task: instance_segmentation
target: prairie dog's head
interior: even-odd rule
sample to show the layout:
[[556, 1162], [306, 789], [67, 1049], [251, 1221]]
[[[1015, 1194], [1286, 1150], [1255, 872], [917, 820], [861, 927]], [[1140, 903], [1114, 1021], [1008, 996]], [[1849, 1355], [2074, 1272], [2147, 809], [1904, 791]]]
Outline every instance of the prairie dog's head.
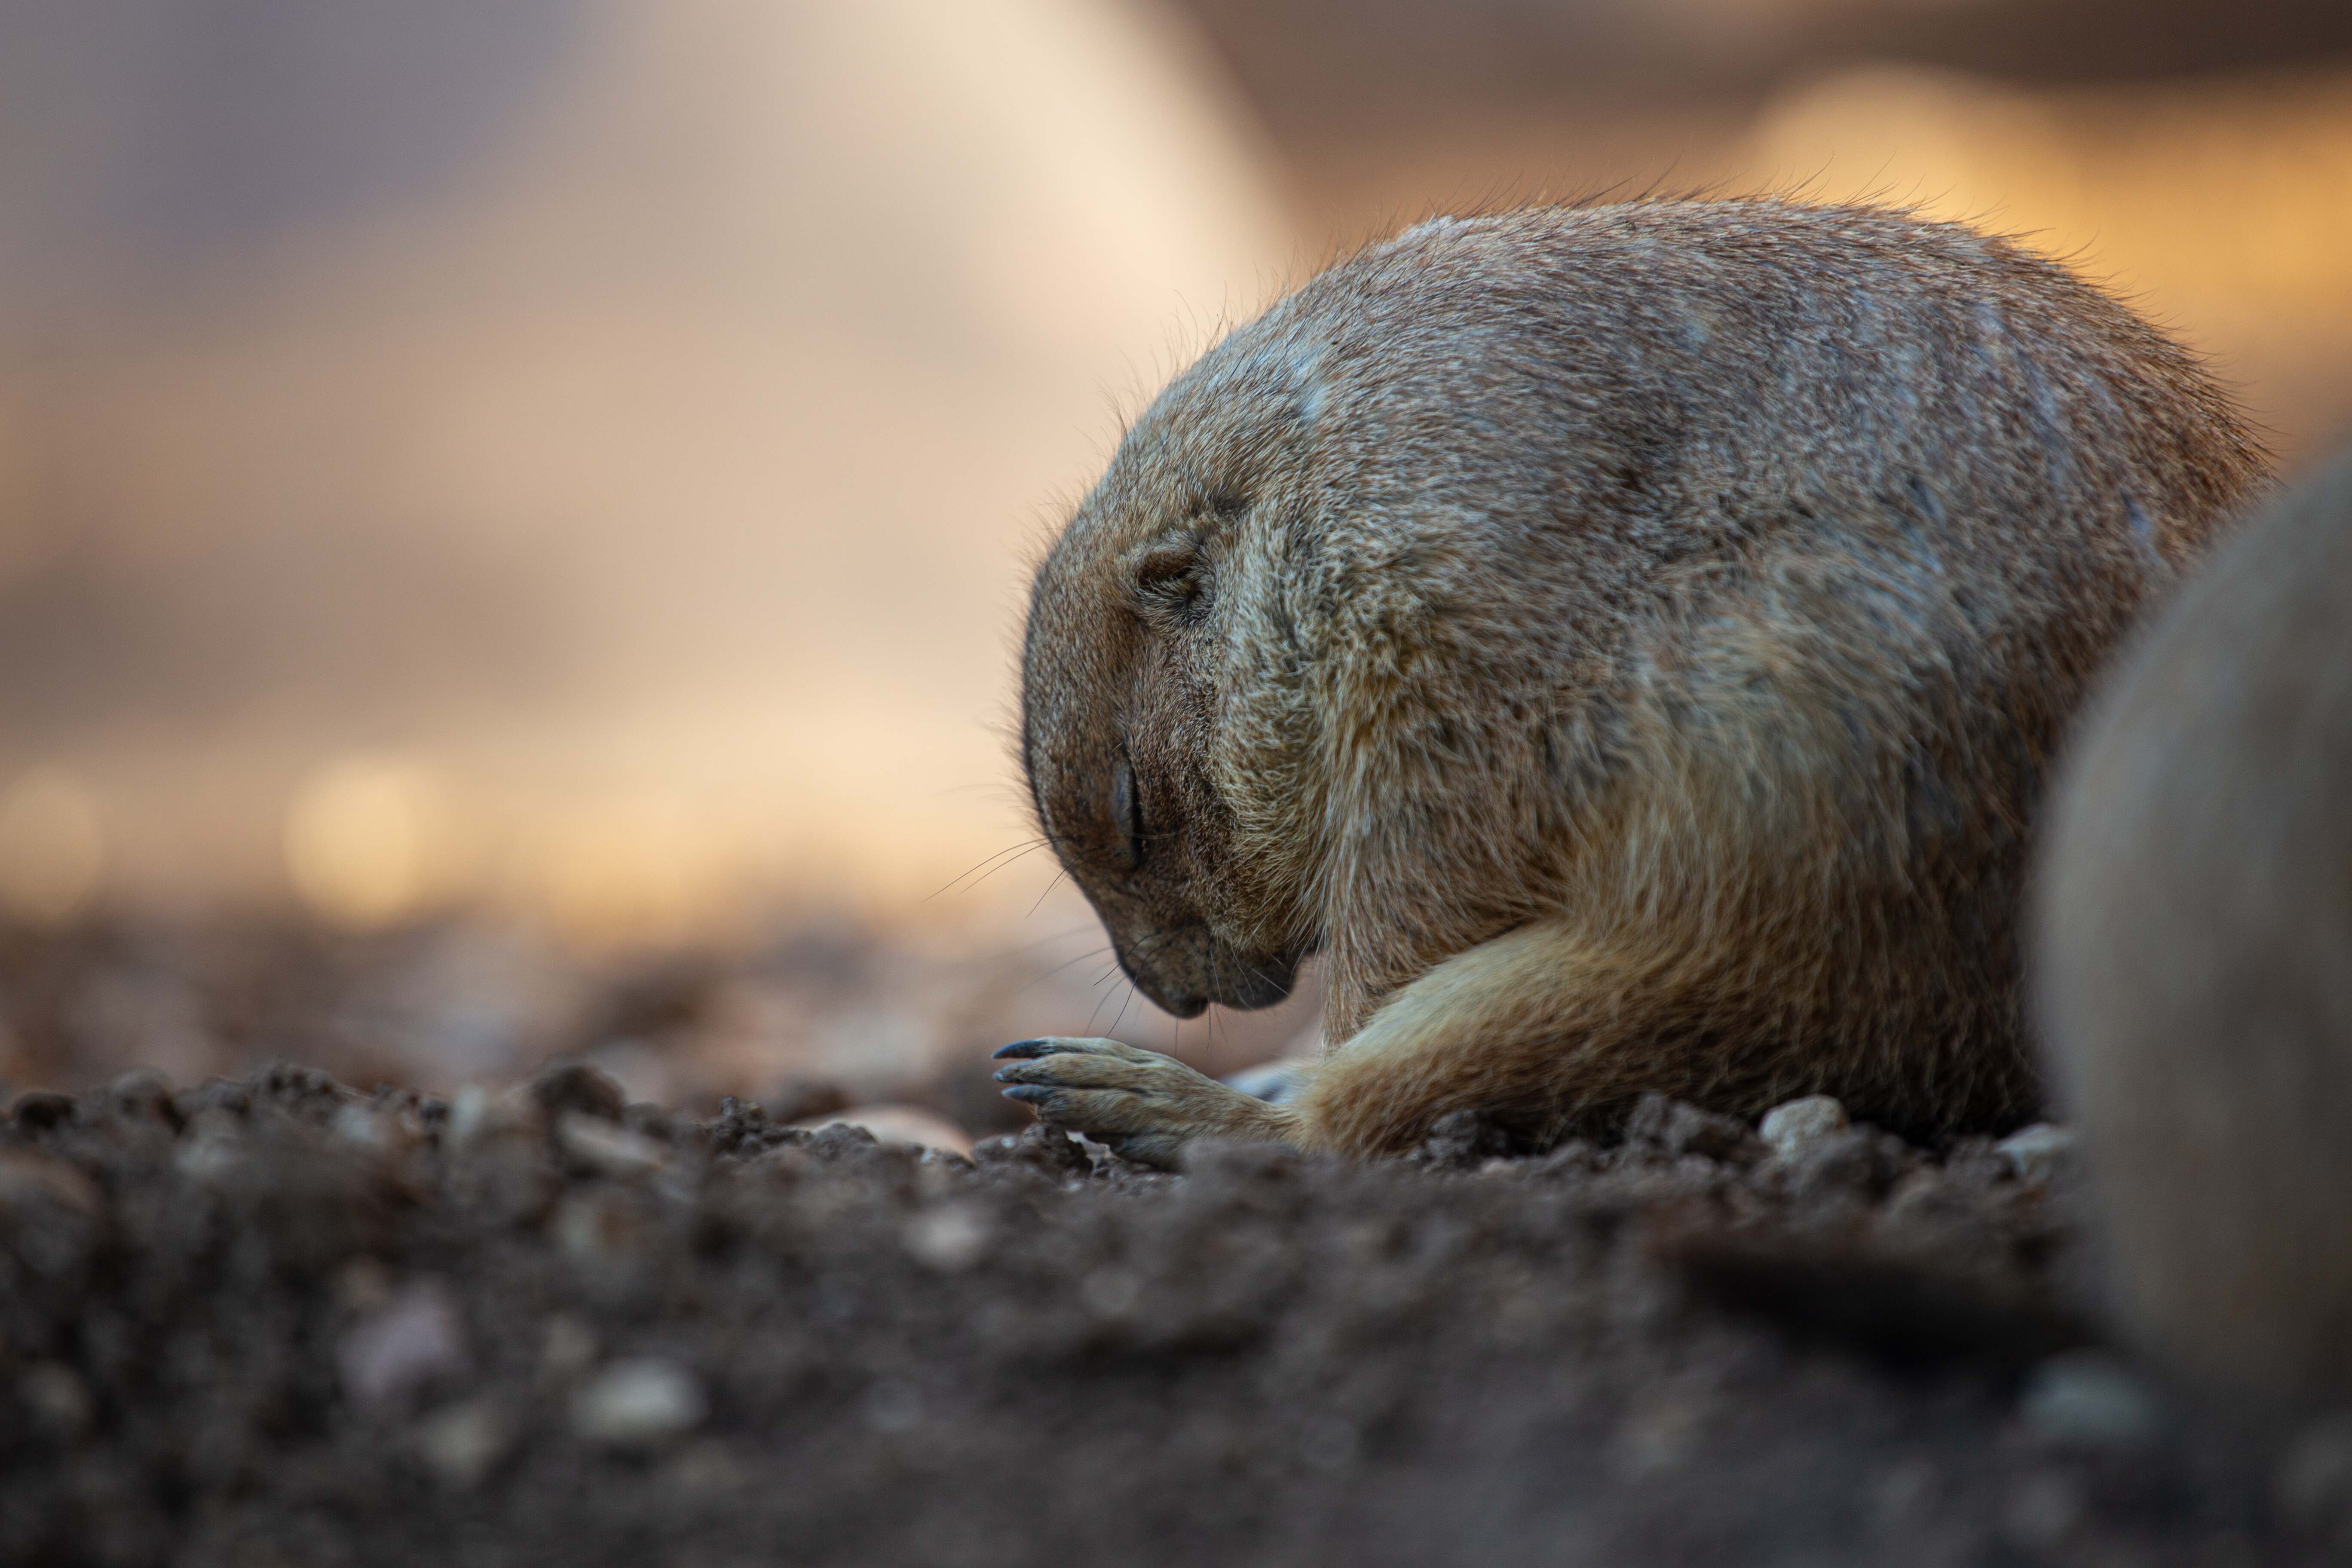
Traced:
[[1301, 900], [1247, 827], [1257, 803], [1228, 799], [1232, 769], [1219, 766], [1241, 681], [1232, 650], [1252, 639], [1238, 627], [1265, 587], [1250, 580], [1253, 536], [1276, 507], [1292, 400], [1267, 391], [1245, 356], [1219, 352], [1177, 381], [1134, 427], [1035, 575], [1024, 642], [1021, 760], [1043, 833], [1104, 921], [1121, 968], [1151, 1000], [1178, 1017], [1196, 1016], [1212, 1002], [1247, 1009], [1284, 998], [1314, 938], [1297, 913]]

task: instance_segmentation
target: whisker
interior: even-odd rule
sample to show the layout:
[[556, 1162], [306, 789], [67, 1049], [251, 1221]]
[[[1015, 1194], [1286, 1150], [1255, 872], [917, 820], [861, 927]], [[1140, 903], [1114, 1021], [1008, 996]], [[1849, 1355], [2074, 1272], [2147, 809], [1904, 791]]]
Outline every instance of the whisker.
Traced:
[[1099, 956], [1109, 950], [1104, 946], [1083, 953], [1035, 976], [1013, 994], [1018, 995], [1076, 964]]
[[[1089, 1033], [1092, 1033], [1101, 1007], [1108, 999], [1107, 995], [1098, 998], [1089, 1014], [1087, 1027]], [[1103, 981], [1097, 981], [1097, 985], [1102, 984]], [[1106, 982], [1109, 977], [1106, 975]]]
[[1033, 905], [1028, 914], [1033, 917], [1045, 900], [1069, 876], [1066, 868], [1057, 872], [1056, 876]]
[[1005, 959], [1018, 956], [1042, 947], [1091, 931], [1098, 931], [1101, 928], [1093, 921], [1081, 925], [1069, 927], [1028, 942], [1003, 948], [985, 950], [982, 956], [992, 959]]
[[[1141, 963], [1153, 952], [1182, 934], [1181, 930], [1162, 928], [1147, 933], [1135, 942], [1133, 952], [1137, 963]], [[1117, 960], [1094, 984], [1097, 986], [1103, 985], [1126, 966]], [[1127, 995], [1114, 1022], [1114, 1029], [1137, 994], [1137, 988], [1130, 983]], [[1098, 1001], [1094, 1012], [1090, 1014], [1087, 1027], [1092, 1028], [1102, 1004]]]
[[1039, 847], [1048, 841], [1041, 837], [1019, 843], [987, 858], [926, 897], [923, 902], [940, 896], [984, 868], [1009, 856], [1017, 858]]
[[1208, 948], [1208, 961], [1211, 983], [1210, 987], [1213, 1002], [1207, 1012], [1211, 1052], [1213, 1056], [1216, 1045], [1216, 1008], [1213, 1000], [1220, 989], [1217, 975], [1217, 953], [1215, 942], [1212, 942]]
[[1002, 860], [972, 880], [970, 887], [976, 887], [1006, 867], [1015, 863], [1045, 846], [1041, 842], [1023, 847], [1019, 853]]

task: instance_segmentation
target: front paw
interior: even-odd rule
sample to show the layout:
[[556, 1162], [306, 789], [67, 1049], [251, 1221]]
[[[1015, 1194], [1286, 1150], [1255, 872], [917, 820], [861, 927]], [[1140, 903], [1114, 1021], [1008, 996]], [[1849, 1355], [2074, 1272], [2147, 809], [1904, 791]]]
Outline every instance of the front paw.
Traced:
[[1184, 1144], [1202, 1136], [1280, 1141], [1280, 1121], [1273, 1109], [1165, 1055], [1110, 1039], [1049, 1037], [1003, 1047], [993, 1057], [1013, 1062], [994, 1073], [1007, 1097], [1031, 1104], [1040, 1118], [1103, 1143], [1126, 1158], [1168, 1170], [1180, 1166]]

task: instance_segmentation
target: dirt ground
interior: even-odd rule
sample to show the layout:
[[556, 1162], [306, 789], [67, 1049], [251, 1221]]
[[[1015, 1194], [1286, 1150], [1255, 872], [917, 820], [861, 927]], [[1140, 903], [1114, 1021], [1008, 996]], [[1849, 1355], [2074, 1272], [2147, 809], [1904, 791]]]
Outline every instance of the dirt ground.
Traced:
[[971, 1066], [1004, 1041], [1043, 1033], [1119, 1036], [1221, 1075], [1275, 1056], [1317, 1015], [1312, 978], [1282, 1007], [1180, 1025], [1135, 995], [1111, 961], [1097, 921], [1068, 889], [1003, 921], [893, 930], [815, 910], [777, 912], [751, 942], [653, 952], [583, 952], [529, 928], [458, 916], [362, 935], [268, 911], [101, 920], [58, 932], [0, 922], [0, 1096], [28, 1086], [79, 1089], [147, 1066], [183, 1084], [247, 1074], [271, 1059], [295, 1059], [362, 1087], [388, 1082], [445, 1096], [467, 1082], [512, 1083], [554, 1056], [578, 1056], [616, 1078], [632, 1099], [709, 1113], [723, 1094], [758, 1100], [784, 1121], [795, 1106], [888, 1100], [918, 1103], [977, 1136], [1021, 1128], [1029, 1118]]
[[1927, 1152], [1832, 1119], [1768, 1145], [1752, 1128], [1654, 1100], [1617, 1142], [1517, 1156], [1475, 1122], [1448, 1126], [1412, 1161], [1354, 1167], [1256, 1147], [1213, 1148], [1182, 1177], [1143, 1173], [1041, 1127], [982, 1142], [971, 1161], [838, 1128], [811, 1134], [742, 1100], [707, 1118], [639, 1102], [597, 1068], [562, 1062], [503, 1090], [358, 1089], [284, 1063], [183, 1088], [148, 1069], [73, 1095], [21, 1088], [0, 1128], [0, 1557], [40, 1563], [1022, 1563], [2211, 1564], [2326, 1562], [2352, 1481], [2344, 1435], [2278, 1438], [2202, 1415], [2124, 1358], [2084, 1342], [2070, 1152], [2048, 1135]]

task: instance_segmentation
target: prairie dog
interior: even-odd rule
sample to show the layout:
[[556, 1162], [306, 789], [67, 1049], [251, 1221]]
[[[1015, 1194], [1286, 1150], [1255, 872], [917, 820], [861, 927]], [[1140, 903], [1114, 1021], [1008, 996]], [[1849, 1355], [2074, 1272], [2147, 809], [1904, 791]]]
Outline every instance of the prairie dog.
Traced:
[[1103, 920], [1128, 976], [1172, 1014], [1274, 1001], [1310, 953], [1327, 963], [1326, 1059], [1293, 1101], [1265, 1105], [1152, 1052], [1098, 1039], [1021, 1041], [998, 1076], [1048, 1119], [1160, 1164], [1202, 1135], [1370, 1154], [1410, 1150], [1445, 1112], [1477, 1108], [1540, 1138], [1610, 1114], [1646, 1089], [1743, 1115], [1811, 1091], [1911, 1133], [2021, 1121], [2038, 1092], [2021, 1019], [2018, 929], [2028, 828], [2052, 747], [2111, 642], [2261, 480], [2262, 452], [2189, 355], [2109, 296], [2000, 239], [1886, 211], [1748, 199], [1554, 208], [1422, 224], [1329, 269], [1208, 351], [1140, 416], [1036, 573], [1024, 643], [1021, 758], [1042, 828]]
[[2352, 1399], [2352, 461], [2268, 510], [2180, 595], [2099, 695], [2053, 801], [2034, 889], [2034, 995], [2058, 1094], [2081, 1124], [2117, 1310], [2139, 1340], [2213, 1388], [2295, 1402]]

